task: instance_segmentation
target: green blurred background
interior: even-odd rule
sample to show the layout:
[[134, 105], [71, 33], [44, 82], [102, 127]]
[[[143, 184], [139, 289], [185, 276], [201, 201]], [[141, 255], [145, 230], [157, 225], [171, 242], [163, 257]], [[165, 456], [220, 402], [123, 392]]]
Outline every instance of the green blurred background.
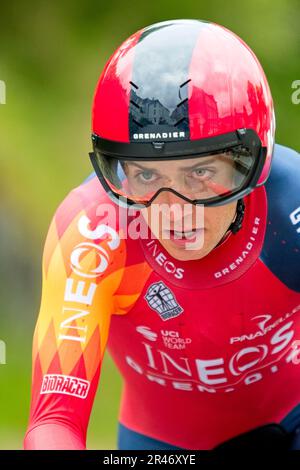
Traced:
[[[277, 142], [300, 150], [299, 126], [300, 105], [291, 104], [292, 82], [300, 78], [300, 0], [207, 1], [177, 0], [142, 2], [74, 0], [17, 2], [12, 0], [0, 4], [0, 79], [6, 82], [6, 105], [0, 105], [0, 275], [0, 337], [6, 344], [6, 365], [0, 365], [0, 449], [21, 448], [28, 417], [30, 393], [32, 334], [39, 306], [41, 283], [41, 254], [48, 225], [56, 207], [72, 187], [78, 185], [92, 171], [87, 155], [90, 148], [90, 111], [95, 85], [105, 63], [116, 48], [133, 32], [152, 23], [175, 18], [194, 18], [210, 20], [224, 25], [242, 37], [255, 52], [262, 64], [272, 89], [277, 119]], [[106, 354], [98, 393], [95, 402], [88, 434], [88, 448], [116, 448], [116, 436], [121, 380], [110, 357]]]

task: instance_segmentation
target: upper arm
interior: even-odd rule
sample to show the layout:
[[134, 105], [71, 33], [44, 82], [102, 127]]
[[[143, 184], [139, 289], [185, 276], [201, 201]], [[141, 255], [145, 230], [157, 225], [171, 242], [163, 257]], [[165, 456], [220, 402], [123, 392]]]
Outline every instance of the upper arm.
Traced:
[[115, 309], [115, 293], [121, 280], [124, 261], [125, 250], [120, 249], [123, 242], [115, 230], [97, 223], [93, 206], [86, 206], [77, 192], [73, 190], [59, 207], [50, 225], [45, 244], [43, 256], [43, 277], [41, 303], [33, 341], [33, 373], [30, 423], [29, 431], [40, 425], [51, 424], [60, 424], [69, 428], [70, 432], [79, 435], [84, 447], [87, 426], [97, 386], [102, 361], [107, 341], [111, 316]]

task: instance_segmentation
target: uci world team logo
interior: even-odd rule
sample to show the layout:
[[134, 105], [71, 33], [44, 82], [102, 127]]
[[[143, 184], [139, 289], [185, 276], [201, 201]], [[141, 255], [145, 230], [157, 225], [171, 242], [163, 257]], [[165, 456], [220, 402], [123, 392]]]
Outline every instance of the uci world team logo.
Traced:
[[177, 316], [183, 312], [183, 308], [179, 305], [174, 295], [168, 287], [161, 281], [151, 285], [148, 289], [145, 298], [148, 304], [152, 309], [158, 313], [162, 320], [167, 320], [173, 318]]

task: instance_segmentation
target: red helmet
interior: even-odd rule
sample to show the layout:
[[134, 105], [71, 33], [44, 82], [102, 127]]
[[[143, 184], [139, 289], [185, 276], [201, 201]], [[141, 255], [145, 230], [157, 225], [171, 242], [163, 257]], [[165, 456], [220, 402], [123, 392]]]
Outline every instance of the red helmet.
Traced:
[[92, 139], [94, 151], [90, 156], [95, 170], [101, 182], [115, 201], [127, 195], [130, 204], [135, 203], [149, 204], [160, 190], [168, 189], [165, 182], [158, 187], [139, 193], [128, 189], [124, 162], [154, 160], [198, 159], [212, 155], [230, 155], [238, 172], [231, 187], [220, 189], [221, 185], [211, 181], [210, 191], [213, 183], [215, 193], [207, 191], [202, 198], [200, 191], [188, 195], [180, 194], [183, 198], [193, 202], [208, 205], [217, 205], [241, 198], [257, 186], [264, 184], [269, 174], [274, 144], [275, 121], [272, 98], [266, 77], [258, 60], [252, 51], [237, 35], [217, 24], [196, 20], [172, 20], [151, 25], [130, 36], [114, 53], [107, 63], [98, 82], [94, 98], [92, 116]]

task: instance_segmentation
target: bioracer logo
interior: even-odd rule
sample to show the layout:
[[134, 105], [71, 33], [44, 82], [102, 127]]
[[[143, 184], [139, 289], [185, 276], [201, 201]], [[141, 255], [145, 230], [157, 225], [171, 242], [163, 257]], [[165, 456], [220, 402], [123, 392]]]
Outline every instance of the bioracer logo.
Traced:
[[56, 393], [69, 395], [84, 399], [86, 398], [90, 387], [90, 382], [86, 380], [72, 376], [57, 374], [48, 374], [44, 375], [41, 389], [40, 394], [52, 394]]

